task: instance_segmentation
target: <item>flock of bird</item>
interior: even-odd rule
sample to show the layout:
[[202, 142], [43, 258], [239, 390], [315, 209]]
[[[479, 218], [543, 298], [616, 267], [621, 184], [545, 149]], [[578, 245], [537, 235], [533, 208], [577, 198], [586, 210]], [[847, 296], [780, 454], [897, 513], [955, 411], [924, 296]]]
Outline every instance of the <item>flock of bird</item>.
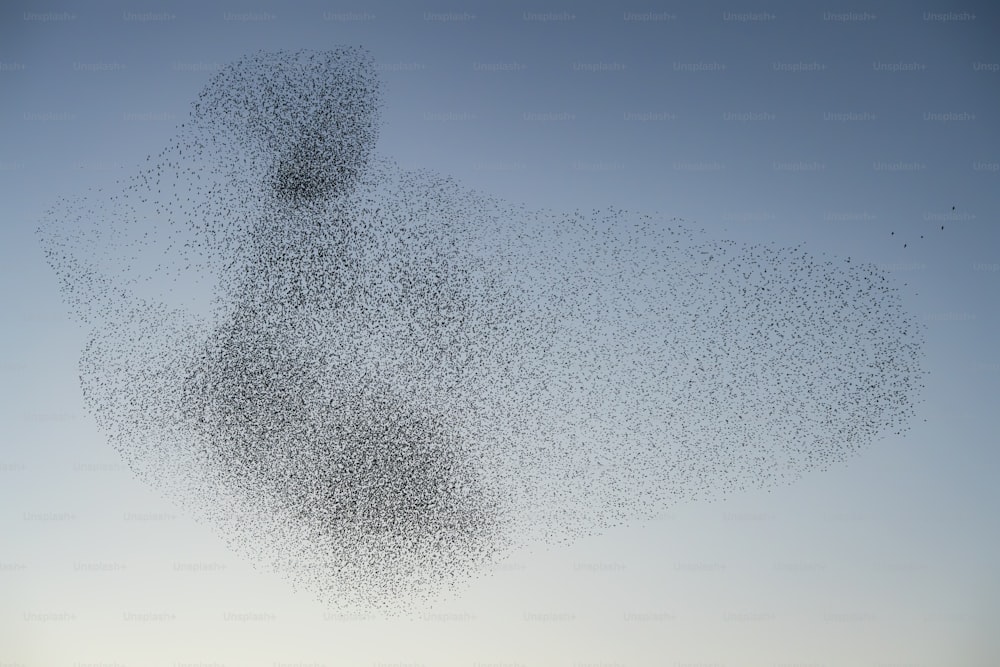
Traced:
[[362, 49], [255, 53], [222, 69], [204, 89], [172, 144], [112, 191], [58, 202], [39, 230], [69, 307], [92, 333], [81, 360], [81, 381], [88, 408], [132, 470], [199, 517], [207, 518], [237, 551], [335, 605], [392, 611], [421, 608], [526, 545], [560, 543], [660, 513], [678, 503], [782, 484], [846, 460], [885, 432], [906, 430], [921, 383], [921, 330], [885, 273], [869, 265], [813, 257], [804, 248], [715, 240], [685, 221], [615, 209], [568, 212], [534, 210], [477, 193], [433, 172], [403, 170], [375, 151], [381, 101], [374, 62]]

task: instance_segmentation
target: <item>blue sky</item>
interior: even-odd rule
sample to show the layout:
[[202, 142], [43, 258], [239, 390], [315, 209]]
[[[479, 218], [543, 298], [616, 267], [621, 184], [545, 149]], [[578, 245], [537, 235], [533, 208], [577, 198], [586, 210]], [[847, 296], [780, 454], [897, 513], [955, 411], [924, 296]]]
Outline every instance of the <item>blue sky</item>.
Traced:
[[[986, 3], [662, 3], [658, 4], [276, 3], [218, 5], [93, 3], [86, 7], [13, 3], [0, 10], [0, 173], [4, 323], [0, 369], [5, 411], [0, 460], [0, 665], [827, 665], [989, 665], [1000, 651], [994, 631], [1000, 620], [996, 413], [1000, 367], [996, 346], [1000, 282], [1000, 54], [997, 10]], [[427, 167], [459, 178], [465, 185], [537, 208], [565, 210], [618, 206], [679, 216], [702, 224], [712, 235], [747, 242], [774, 241], [879, 265], [898, 281], [905, 305], [925, 325], [927, 384], [908, 435], [887, 435], [850, 462], [768, 493], [746, 493], [713, 503], [679, 505], [662, 519], [613, 530], [563, 548], [520, 551], [499, 571], [418, 620], [392, 621], [335, 615], [233, 555], [219, 537], [130, 475], [83, 408], [76, 363], [86, 335], [68, 317], [34, 234], [38, 219], [57, 198], [111, 185], [163, 148], [216, 68], [256, 49], [329, 48], [342, 43], [369, 48], [382, 75], [384, 106], [380, 151], [407, 167]]]

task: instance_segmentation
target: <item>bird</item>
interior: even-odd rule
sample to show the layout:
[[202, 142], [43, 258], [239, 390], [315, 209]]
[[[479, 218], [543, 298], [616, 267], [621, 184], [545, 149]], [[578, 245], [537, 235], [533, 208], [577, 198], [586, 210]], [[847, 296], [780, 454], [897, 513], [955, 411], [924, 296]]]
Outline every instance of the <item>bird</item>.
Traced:
[[362, 47], [257, 52], [238, 57], [211, 77], [166, 145], [108, 193], [60, 199], [45, 216], [40, 241], [71, 311], [93, 334], [80, 356], [80, 381], [88, 410], [113, 446], [142, 479], [208, 522], [237, 551], [336, 608], [394, 614], [423, 609], [485, 575], [520, 547], [556, 545], [647, 519], [679, 503], [722, 500], [748, 489], [773, 489], [852, 458], [886, 432], [905, 431], [922, 382], [922, 339], [889, 274], [853, 255], [837, 262], [805, 246], [736, 242], [694, 221], [615, 206], [554, 212], [497, 197], [430, 170], [402, 168], [379, 148], [383, 94], [375, 61]]

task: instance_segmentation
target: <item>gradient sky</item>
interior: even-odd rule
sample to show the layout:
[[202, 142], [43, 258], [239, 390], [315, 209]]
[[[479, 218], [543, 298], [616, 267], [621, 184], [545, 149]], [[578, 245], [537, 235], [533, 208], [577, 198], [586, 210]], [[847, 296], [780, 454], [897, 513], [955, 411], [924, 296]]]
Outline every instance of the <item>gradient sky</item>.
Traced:
[[[2, 298], [0, 496], [0, 667], [35, 666], [523, 665], [992, 666], [1000, 652], [1000, 504], [998, 434], [1000, 271], [1000, 10], [986, 2], [814, 3], [263, 3], [204, 5], [192, 3], [6, 3], [0, 11], [0, 169]], [[698, 221], [720, 238], [786, 243], [878, 264], [898, 279], [906, 306], [926, 325], [926, 386], [909, 434], [887, 435], [850, 462], [775, 491], [743, 494], [715, 503], [679, 505], [660, 520], [621, 528], [566, 548], [515, 552], [505, 568], [417, 620], [391, 621], [333, 614], [290, 589], [281, 578], [234, 557], [207, 526], [185, 516], [127, 471], [83, 408], [76, 363], [86, 334], [69, 319], [34, 234], [40, 215], [56, 198], [108, 186], [165, 145], [216, 68], [256, 49], [325, 48], [361, 44], [374, 54], [385, 83], [381, 150], [405, 167], [425, 167], [456, 176], [466, 185], [535, 207], [568, 210], [612, 206], [654, 211]]]

